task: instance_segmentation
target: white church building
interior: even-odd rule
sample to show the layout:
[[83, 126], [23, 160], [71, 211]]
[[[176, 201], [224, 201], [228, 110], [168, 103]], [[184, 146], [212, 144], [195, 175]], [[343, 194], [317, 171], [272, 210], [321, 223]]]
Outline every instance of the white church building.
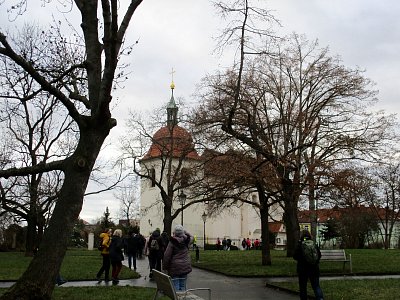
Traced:
[[[261, 229], [261, 222], [256, 208], [251, 205], [241, 203], [212, 217], [207, 212], [207, 203], [199, 203], [190, 206], [183, 210], [183, 214], [175, 218], [172, 224], [172, 229], [177, 224], [181, 223], [183, 217], [183, 225], [188, 232], [197, 237], [197, 245], [203, 248], [205, 236], [207, 244], [215, 244], [217, 239], [230, 238], [235, 245], [240, 246], [240, 241], [244, 238], [250, 238], [250, 240], [260, 239]], [[142, 170], [149, 170], [152, 177], [157, 180], [166, 167], [161, 158], [162, 153], [159, 146], [164, 140], [172, 139], [176, 142], [171, 143], [175, 148], [170, 151], [175, 158], [171, 160], [173, 164], [177, 164], [182, 163], [181, 170], [189, 169], [202, 160], [202, 156], [198, 154], [193, 145], [192, 135], [185, 129], [178, 125], [177, 118], [178, 107], [176, 105], [174, 98], [174, 85], [172, 82], [171, 87], [171, 98], [167, 106], [166, 122], [165, 126], [159, 129], [154, 133], [151, 147], [141, 159], [140, 164]], [[140, 218], [140, 230], [143, 235], [147, 236], [157, 228], [163, 229], [163, 222], [164, 206], [161, 199], [160, 190], [150, 178], [141, 178], [141, 192], [140, 205], [141, 209]], [[181, 207], [178, 192], [174, 197], [172, 212]], [[190, 148], [187, 152], [184, 159], [178, 157], [178, 153], [188, 146]], [[256, 193], [251, 196], [253, 201], [258, 201]], [[172, 130], [169, 126], [170, 122], [175, 122]], [[186, 198], [191, 199], [192, 195], [188, 194]], [[184, 190], [185, 194], [189, 193], [189, 190]]]

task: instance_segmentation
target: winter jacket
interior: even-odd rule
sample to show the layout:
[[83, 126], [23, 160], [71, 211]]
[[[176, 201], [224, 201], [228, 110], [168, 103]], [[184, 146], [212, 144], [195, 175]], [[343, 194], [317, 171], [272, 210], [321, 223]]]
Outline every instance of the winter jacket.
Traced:
[[119, 262], [124, 260], [123, 251], [123, 241], [121, 237], [117, 236], [113, 236], [111, 239], [111, 242], [109, 250], [110, 250], [110, 258], [111, 262]]
[[137, 251], [139, 247], [139, 239], [138, 235], [134, 234], [124, 239], [124, 249], [126, 254], [136, 254]]
[[[165, 250], [164, 243], [159, 231], [157, 230], [151, 234], [151, 235], [148, 240], [146, 248], [147, 248], [148, 254], [150, 257], [162, 259], [164, 251]], [[159, 248], [160, 249], [156, 250], [151, 249], [151, 246], [152, 240], [157, 240], [159, 247]]]
[[109, 255], [109, 249], [111, 241], [111, 238], [108, 233], [101, 233], [99, 237], [103, 240], [102, 241], [103, 248], [101, 252], [102, 255]]
[[185, 275], [192, 271], [190, 255], [189, 254], [189, 244], [193, 241], [193, 237], [188, 233], [186, 233], [182, 236], [175, 236], [171, 237], [167, 247], [164, 253], [163, 264], [163, 269], [167, 271], [170, 276], [174, 276]]

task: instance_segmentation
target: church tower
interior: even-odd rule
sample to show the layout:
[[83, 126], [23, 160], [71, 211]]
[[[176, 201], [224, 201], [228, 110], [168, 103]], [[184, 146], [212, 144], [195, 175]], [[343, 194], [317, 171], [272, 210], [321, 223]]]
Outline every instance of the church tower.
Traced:
[[178, 108], [176, 105], [174, 97], [174, 91], [175, 85], [173, 81], [172, 82], [170, 86], [171, 90], [171, 97], [169, 102], [167, 106], [167, 126], [170, 128], [177, 125], [178, 123], [177, 117], [178, 113]]
[[[147, 174], [147, 178], [141, 177], [141, 210], [140, 231], [145, 237], [157, 228], [164, 229], [163, 219], [166, 213], [165, 198], [171, 204], [170, 213], [174, 216], [172, 227], [183, 222], [184, 228], [197, 237], [197, 245], [202, 247], [205, 239], [209, 244], [215, 244], [217, 238], [230, 238], [237, 247], [241, 240], [248, 237], [252, 240], [260, 237], [259, 231], [261, 227], [260, 218], [252, 205], [248, 204], [240, 204], [232, 206], [227, 210], [222, 211], [213, 217], [209, 216], [208, 204], [201, 202], [185, 207], [182, 213], [176, 211], [184, 206], [179, 201], [179, 197], [183, 192], [187, 197], [186, 205], [189, 201], [197, 200], [191, 192], [191, 182], [185, 182], [184, 178], [193, 178], [192, 182], [199, 180], [212, 180], [212, 177], [202, 178], [207, 171], [207, 164], [202, 163], [207, 160], [206, 150], [200, 157], [194, 146], [193, 138], [187, 130], [179, 125], [178, 114], [179, 110], [174, 98], [175, 85], [172, 79], [171, 87], [171, 97], [166, 106], [166, 124], [154, 133], [151, 146], [140, 161], [141, 172]], [[223, 166], [229, 170], [231, 166], [227, 163]]]
[[[172, 202], [171, 214], [174, 214], [177, 209], [181, 208], [179, 201], [178, 192], [182, 192], [189, 193], [187, 186], [183, 179], [187, 171], [198, 169], [193, 166], [201, 160], [195, 148], [191, 134], [185, 129], [178, 124], [178, 109], [174, 97], [174, 93], [175, 85], [173, 81], [170, 86], [171, 90], [171, 97], [166, 107], [166, 125], [157, 130], [152, 137], [152, 144], [147, 152], [140, 161], [140, 167], [143, 172], [147, 172], [150, 178], [142, 178], [141, 183], [141, 217], [140, 226], [142, 234], [147, 235], [158, 227], [163, 231], [164, 226], [163, 222], [165, 211], [165, 201]], [[191, 206], [184, 210], [185, 219], [184, 226], [189, 229], [192, 219], [190, 216]], [[177, 224], [181, 223], [181, 217], [179, 214], [173, 221], [172, 227]]]

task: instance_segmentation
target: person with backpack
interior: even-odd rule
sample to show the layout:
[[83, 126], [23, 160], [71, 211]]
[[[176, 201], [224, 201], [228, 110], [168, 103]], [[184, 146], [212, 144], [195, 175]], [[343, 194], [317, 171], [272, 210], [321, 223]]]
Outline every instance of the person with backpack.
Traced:
[[101, 281], [101, 277], [104, 271], [105, 277], [105, 281], [108, 282], [109, 280], [109, 273], [111, 264], [110, 262], [110, 258], [109, 249], [111, 241], [112, 229], [108, 229], [101, 233], [99, 237], [100, 237], [100, 245], [103, 247], [99, 247], [101, 252], [102, 260], [102, 265], [98, 272], [96, 276], [96, 280], [100, 282]]
[[164, 254], [163, 264], [163, 268], [172, 278], [173, 283], [176, 291], [186, 291], [186, 284], [187, 276], [192, 270], [191, 263], [191, 259], [189, 253], [189, 246], [193, 241], [193, 236], [189, 233], [185, 231], [183, 225], [176, 225], [173, 232], [173, 236], [171, 237], [167, 247]]
[[161, 271], [161, 265], [164, 252], [164, 245], [163, 240], [160, 233], [160, 229], [156, 227], [156, 229], [151, 235], [148, 240], [146, 247], [147, 249], [149, 262], [150, 270], [149, 278], [152, 279], [153, 275], [152, 274], [152, 270], [155, 269], [159, 271]]
[[319, 283], [320, 270], [319, 269], [319, 261], [321, 257], [321, 253], [319, 248], [317, 244], [312, 240], [312, 236], [308, 230], [303, 230], [300, 235], [300, 239], [296, 247], [293, 257], [297, 262], [297, 270], [299, 283], [300, 297], [301, 300], [307, 300], [307, 283], [309, 279], [317, 300], [323, 300], [323, 293]]

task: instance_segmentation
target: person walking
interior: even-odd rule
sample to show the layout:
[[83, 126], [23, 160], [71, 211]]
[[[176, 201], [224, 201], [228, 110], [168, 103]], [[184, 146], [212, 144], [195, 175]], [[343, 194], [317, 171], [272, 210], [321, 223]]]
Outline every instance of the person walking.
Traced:
[[132, 269], [132, 265], [135, 272], [137, 270], [136, 263], [136, 257], [139, 246], [139, 238], [137, 234], [132, 230], [128, 232], [128, 236], [124, 239], [124, 251], [128, 258], [128, 265], [130, 269]]
[[247, 237], [246, 244], [246, 249], [249, 250], [251, 249], [251, 240], [248, 238]]
[[198, 248], [197, 245], [197, 235], [194, 235], [193, 240], [193, 245], [192, 243], [193, 249], [194, 250], [196, 250]]
[[146, 243], [146, 239], [139, 231], [138, 235], [139, 243], [138, 247], [137, 256], [138, 259], [142, 259], [143, 257], [144, 250]]
[[221, 245], [221, 241], [219, 237], [218, 236], [216, 243], [216, 247], [217, 251], [220, 251]]
[[247, 247], [247, 243], [245, 238], [244, 237], [241, 243], [243, 251], [244, 249], [245, 251]]
[[112, 267], [112, 281], [113, 285], [115, 285], [119, 283], [119, 274], [122, 268], [122, 262], [124, 259], [123, 253], [123, 249], [122, 230], [120, 229], [116, 229], [113, 234], [110, 245], [110, 259]]
[[224, 251], [227, 250], [227, 241], [225, 237], [224, 237], [222, 241], [222, 248]]
[[170, 239], [170, 241], [164, 253], [163, 264], [163, 268], [172, 278], [174, 285], [176, 291], [186, 291], [186, 284], [187, 276], [192, 270], [191, 263], [191, 259], [189, 253], [189, 246], [193, 241], [193, 236], [189, 233], [185, 231], [182, 225], [176, 225], [173, 232], [173, 235]]
[[160, 229], [156, 227], [156, 230], [152, 233], [147, 242], [146, 247], [148, 255], [150, 270], [149, 278], [152, 279], [153, 276], [152, 271], [154, 269], [161, 271], [161, 266], [162, 260], [164, 253], [164, 249], [165, 251], [163, 240], [160, 234]]
[[226, 250], [229, 251], [231, 247], [232, 243], [232, 240], [229, 238], [228, 237], [226, 244]]
[[101, 277], [104, 271], [105, 277], [105, 281], [107, 282], [109, 281], [110, 261], [109, 247], [110, 247], [112, 231], [110, 228], [99, 235], [101, 242], [102, 248], [101, 252], [102, 260], [102, 265], [98, 272], [96, 276], [97, 281], [101, 281]]
[[301, 300], [307, 300], [307, 283], [309, 279], [314, 292], [315, 296], [317, 300], [323, 300], [323, 293], [319, 283], [320, 270], [319, 269], [319, 261], [321, 257], [321, 253], [319, 248], [317, 244], [312, 240], [312, 236], [308, 230], [303, 230], [300, 235], [300, 239], [295, 249], [293, 257], [297, 262], [297, 270], [299, 283], [300, 297]]

